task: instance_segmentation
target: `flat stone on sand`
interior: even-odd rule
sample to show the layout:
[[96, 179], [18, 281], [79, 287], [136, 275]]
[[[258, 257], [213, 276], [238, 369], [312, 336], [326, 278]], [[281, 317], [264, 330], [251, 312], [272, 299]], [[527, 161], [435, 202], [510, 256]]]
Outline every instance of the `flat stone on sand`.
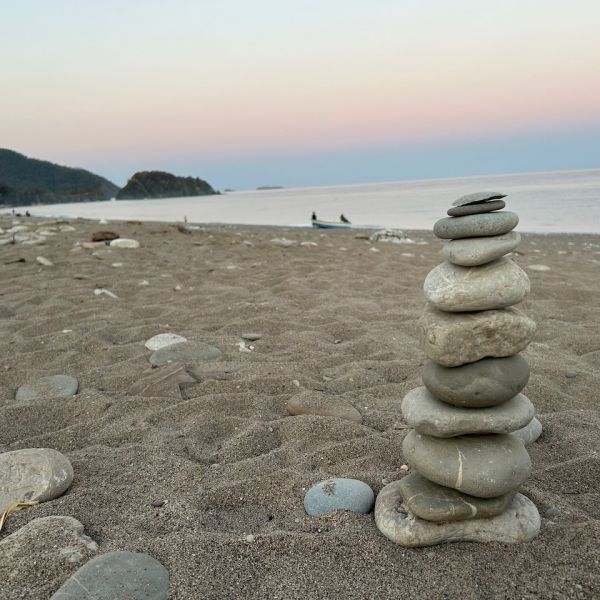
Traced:
[[517, 248], [521, 240], [521, 235], [517, 232], [513, 231], [506, 234], [497, 236], [481, 237], [452, 240], [445, 243], [442, 252], [445, 259], [454, 264], [469, 267], [482, 265], [490, 262], [507, 254]]
[[68, 375], [54, 375], [40, 378], [32, 383], [20, 386], [17, 390], [15, 398], [16, 402], [25, 402], [49, 398], [65, 398], [73, 396], [77, 393], [79, 385], [77, 379]]
[[427, 355], [431, 360], [443, 366], [454, 367], [477, 361], [486, 357], [504, 357], [513, 355], [527, 347], [536, 329], [535, 322], [518, 309], [511, 307], [505, 309], [468, 313], [449, 313], [437, 310], [431, 303], [427, 303], [421, 321], [421, 326], [424, 348]]
[[185, 337], [172, 333], [162, 333], [156, 335], [149, 339], [145, 342], [145, 346], [148, 350], [155, 351], [160, 349], [171, 345], [177, 343], [187, 342], [188, 341]]
[[431, 394], [426, 387], [418, 387], [408, 392], [402, 402], [402, 414], [409, 427], [413, 428], [419, 433], [442, 438], [471, 434], [494, 434], [509, 433], [520, 429], [529, 423], [535, 414], [535, 408], [529, 399], [521, 393], [500, 405], [486, 408], [468, 408], [454, 406], [441, 401]]
[[495, 200], [499, 200], [506, 197], [506, 195], [498, 192], [488, 191], [482, 191], [464, 195], [460, 197], [451, 204], [456, 207], [481, 203]]
[[458, 206], [448, 209], [447, 214], [454, 217], [491, 212], [503, 209], [506, 205], [503, 200], [493, 200], [491, 201], [486, 201], [481, 203]]
[[442, 543], [466, 541], [482, 542], [518, 543], [532, 540], [539, 533], [541, 521], [537, 508], [530, 500], [521, 494], [516, 494], [506, 510], [496, 517], [471, 519], [446, 523], [437, 523], [418, 518], [403, 505], [400, 490], [400, 480], [385, 486], [378, 495], [375, 510], [375, 522], [382, 534], [395, 543], [407, 547], [431, 546]]
[[140, 247], [140, 243], [137, 240], [124, 238], [120, 238], [114, 239], [108, 244], [112, 247], [132, 249]]
[[318, 391], [305, 391], [290, 398], [287, 404], [288, 412], [292, 415], [317, 415], [331, 417], [336, 417], [357, 422], [362, 422], [362, 416], [358, 410], [349, 403], [335, 396], [326, 394]]
[[514, 495], [510, 493], [494, 498], [478, 498], [464, 494], [454, 489], [438, 485], [415, 472], [403, 477], [399, 482], [399, 489], [406, 507], [416, 516], [429, 521], [442, 522], [458, 521], [476, 518], [488, 518], [501, 514], [510, 503]]
[[522, 441], [525, 446], [527, 446], [533, 443], [538, 439], [542, 432], [542, 425], [540, 421], [535, 417], [527, 425], [520, 429], [512, 432], [511, 435], [513, 435]]
[[478, 267], [467, 267], [459, 266], [447, 261], [437, 266], [427, 275], [424, 285], [425, 297], [439, 309], [448, 312], [464, 312], [488, 310], [503, 308], [519, 303], [530, 292], [530, 284], [527, 275], [516, 263], [506, 258], [501, 258]]
[[104, 554], [93, 559], [84, 565], [60, 587], [50, 600], [167, 600], [169, 588], [169, 574], [162, 564], [147, 554], [122, 551], [117, 551]]
[[443, 239], [456, 239], [487, 236], [494, 236], [506, 234], [515, 228], [519, 221], [518, 214], [508, 211], [502, 211], [500, 212], [495, 212], [457, 217], [448, 217], [438, 220], [434, 225], [433, 231], [436, 236]]
[[46, 448], [31, 448], [12, 451], [0, 454], [0, 513], [11, 503], [36, 501], [43, 502], [51, 500], [60, 496], [69, 488], [73, 479], [73, 470], [70, 462], [67, 457], [55, 450]]
[[422, 376], [424, 384], [435, 397], [442, 401], [456, 406], [469, 407], [486, 407], [498, 405], [512, 398], [522, 391], [528, 382], [530, 371], [527, 361], [519, 354], [503, 358], [485, 358], [475, 362], [452, 368], [445, 367], [430, 361], [426, 362]]
[[368, 513], [372, 508], [374, 500], [374, 494], [370, 486], [359, 480], [342, 478], [338, 478], [319, 482], [307, 491], [304, 498], [304, 506], [307, 513], [311, 516], [317, 516], [337, 510], [345, 510], [358, 513]]
[[515, 490], [527, 479], [531, 469], [531, 460], [522, 442], [511, 434], [485, 435], [472, 435], [442, 439], [417, 433], [411, 429], [403, 441], [402, 450], [407, 462], [426, 478], [440, 485], [456, 489], [466, 494], [482, 498], [490, 498], [500, 496]]
[[174, 362], [185, 363], [191, 363], [212, 361], [220, 359], [222, 355], [221, 351], [213, 346], [199, 342], [181, 342], [158, 349], [150, 356], [149, 360], [152, 365], [160, 366]]

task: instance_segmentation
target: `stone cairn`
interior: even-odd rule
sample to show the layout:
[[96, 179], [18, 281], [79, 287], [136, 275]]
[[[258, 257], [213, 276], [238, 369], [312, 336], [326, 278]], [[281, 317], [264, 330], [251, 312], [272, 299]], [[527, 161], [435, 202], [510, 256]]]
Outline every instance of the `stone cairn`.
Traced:
[[503, 211], [505, 194], [483, 192], [460, 197], [447, 212], [450, 216], [435, 223], [434, 234], [446, 241], [442, 254], [446, 260], [431, 271], [425, 280], [424, 291], [428, 302], [421, 322], [425, 351], [429, 359], [422, 374], [425, 386], [411, 390], [402, 401], [402, 414], [410, 429], [403, 442], [403, 451], [412, 473], [385, 487], [378, 496], [375, 511], [377, 527], [392, 541], [405, 546], [424, 546], [453, 541], [496, 541], [510, 543], [530, 540], [539, 533], [540, 519], [536, 506], [517, 490], [529, 475], [531, 464], [524, 442], [536, 437], [531, 431], [542, 427], [534, 416], [534, 406], [521, 392], [529, 380], [529, 366], [519, 352], [528, 346], [536, 324], [515, 306], [530, 292], [528, 276], [514, 262], [504, 256], [518, 246], [521, 236], [513, 230], [519, 222], [514, 212]]

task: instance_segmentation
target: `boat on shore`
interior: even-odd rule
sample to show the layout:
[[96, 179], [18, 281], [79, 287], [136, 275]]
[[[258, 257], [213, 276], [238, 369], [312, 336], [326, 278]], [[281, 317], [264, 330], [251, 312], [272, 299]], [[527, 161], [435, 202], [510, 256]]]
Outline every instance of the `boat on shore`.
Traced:
[[312, 219], [312, 226], [316, 228], [329, 229], [351, 229], [353, 225], [349, 222], [337, 221], [327, 221], [316, 219]]

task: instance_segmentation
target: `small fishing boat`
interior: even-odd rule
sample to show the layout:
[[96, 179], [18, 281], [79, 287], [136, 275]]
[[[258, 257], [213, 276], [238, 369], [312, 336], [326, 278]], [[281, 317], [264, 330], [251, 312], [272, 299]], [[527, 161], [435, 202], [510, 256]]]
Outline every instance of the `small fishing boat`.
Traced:
[[349, 222], [335, 221], [327, 221], [316, 219], [312, 219], [312, 226], [316, 228], [329, 229], [351, 229], [353, 225]]

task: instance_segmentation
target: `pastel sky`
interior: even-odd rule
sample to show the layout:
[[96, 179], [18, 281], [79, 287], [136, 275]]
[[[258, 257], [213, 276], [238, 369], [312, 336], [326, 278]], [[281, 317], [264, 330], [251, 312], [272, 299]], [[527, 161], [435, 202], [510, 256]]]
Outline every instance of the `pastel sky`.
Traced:
[[262, 185], [312, 185], [505, 172], [600, 167], [600, 2], [596, 0], [175, 0], [5, 0], [0, 7], [0, 146], [59, 163], [88, 168], [122, 185], [135, 170], [158, 169], [203, 177], [218, 187], [247, 188]]

